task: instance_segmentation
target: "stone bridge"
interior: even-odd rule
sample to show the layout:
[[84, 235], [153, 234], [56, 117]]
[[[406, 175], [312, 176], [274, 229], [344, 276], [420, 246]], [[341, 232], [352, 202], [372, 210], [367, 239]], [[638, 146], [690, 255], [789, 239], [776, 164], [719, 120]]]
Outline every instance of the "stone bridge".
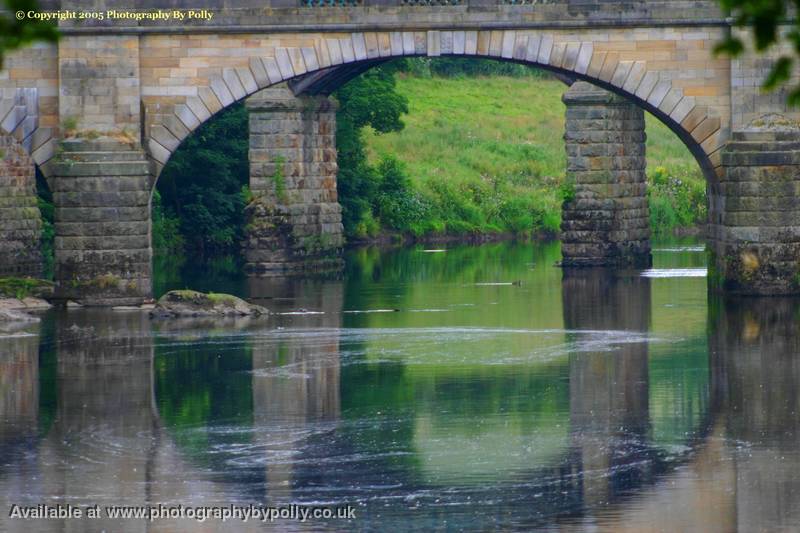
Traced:
[[[151, 294], [150, 196], [160, 173], [182, 141], [215, 113], [250, 96], [251, 124], [251, 188], [258, 199], [249, 209], [252, 230], [248, 245], [248, 268], [255, 272], [283, 272], [326, 259], [341, 243], [340, 210], [336, 198], [335, 103], [327, 99], [332, 90], [367, 68], [392, 58], [408, 56], [474, 56], [530, 64], [581, 82], [566, 92], [568, 177], [575, 185], [575, 195], [564, 204], [564, 265], [649, 264], [642, 109], [650, 112], [670, 127], [692, 151], [709, 184], [710, 283], [732, 292], [771, 294], [800, 292], [798, 197], [797, 112], [787, 111], [783, 92], [765, 94], [758, 89], [772, 59], [748, 54], [736, 60], [713, 56], [714, 45], [733, 29], [713, 1], [608, 2], [600, 0], [366, 0], [286, 0], [231, 2], [220, 0], [162, 2], [94, 2], [104, 21], [83, 22], [67, 16], [59, 24], [63, 38], [56, 44], [40, 44], [9, 55], [0, 77], [0, 142], [4, 156], [0, 173], [0, 250], [4, 251], [1, 272], [35, 272], [38, 217], [32, 198], [33, 165], [40, 167], [55, 197], [56, 279], [59, 296], [97, 305], [140, 302]], [[119, 14], [161, 8], [166, 11], [206, 9], [212, 18], [133, 20]], [[80, 1], [49, 1], [41, 9], [85, 13]]]

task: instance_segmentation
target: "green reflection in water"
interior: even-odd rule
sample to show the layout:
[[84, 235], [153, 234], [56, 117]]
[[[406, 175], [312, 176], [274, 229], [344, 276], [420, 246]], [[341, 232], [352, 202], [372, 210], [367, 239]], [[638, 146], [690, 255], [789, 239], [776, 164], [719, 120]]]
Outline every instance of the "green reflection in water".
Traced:
[[[157, 337], [154, 364], [154, 381], [159, 414], [163, 423], [172, 430], [172, 435], [178, 445], [194, 459], [208, 466], [212, 457], [217, 466], [222, 466], [225, 459], [224, 455], [209, 453], [212, 448], [239, 442], [253, 424], [252, 383], [250, 372], [252, 365], [252, 355], [250, 347], [237, 340], [226, 342], [200, 335], [186, 338], [176, 343], [174, 338], [165, 346], [165, 337]], [[230, 427], [235, 431], [214, 431], [220, 426]]]
[[[574, 335], [564, 327], [562, 271], [553, 265], [560, 259], [558, 243], [533, 244], [503, 243], [478, 246], [451, 246], [444, 253], [420, 247], [387, 251], [369, 247], [348, 252], [345, 281], [325, 281], [320, 283], [344, 283], [341, 323], [345, 331], [361, 331], [360, 335], [341, 340], [341, 437], [352, 449], [382, 458], [388, 470], [405, 470], [406, 478], [425, 484], [503, 482], [541, 467], [555, 466], [569, 454], [571, 423], [570, 362], [585, 335]], [[707, 307], [704, 278], [664, 278], [645, 285], [651, 313], [643, 331], [647, 372], [646, 402], [653, 445], [670, 447], [685, 442], [700, 429], [708, 406], [708, 352], [706, 342]], [[197, 428], [196, 432], [180, 431], [178, 440], [198, 457], [209, 455], [209, 447], [222, 437], [208, 435], [206, 429], [216, 425], [254, 426], [250, 341], [218, 341], [212, 345], [201, 337], [183, 347], [156, 348], [156, 385], [160, 414], [171, 428]], [[703, 251], [655, 251], [657, 268], [704, 267]], [[314, 355], [314, 341], [287, 324], [290, 345]], [[590, 302], [600, 315], [615, 316], [613, 306], [631, 305], [623, 299]], [[597, 357], [613, 357], [616, 341], [601, 341]], [[287, 363], [279, 344], [274, 364], [277, 369]], [[695, 246], [694, 242], [678, 242], [664, 247]], [[388, 449], [407, 453], [381, 456]], [[224, 438], [247, 438], [235, 433]], [[182, 282], [194, 286], [190, 278]]]
[[39, 412], [38, 419], [40, 435], [46, 435], [54, 423], [57, 411], [59, 394], [57, 374], [58, 374], [57, 351], [55, 344], [56, 323], [51, 313], [41, 323], [38, 368], [39, 376]]
[[649, 401], [653, 444], [661, 446], [684, 445], [692, 437], [702, 430], [709, 410], [710, 381], [709, 362], [706, 338], [688, 340], [677, 345], [668, 353], [662, 354], [657, 352], [652, 354], [649, 361], [650, 388]]

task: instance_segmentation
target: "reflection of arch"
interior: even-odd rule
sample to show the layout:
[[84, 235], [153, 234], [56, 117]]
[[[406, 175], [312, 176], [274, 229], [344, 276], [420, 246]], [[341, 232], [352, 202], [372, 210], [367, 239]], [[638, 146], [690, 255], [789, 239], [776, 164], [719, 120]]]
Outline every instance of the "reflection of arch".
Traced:
[[[672, 75], [648, 68], [648, 60], [620, 60], [620, 53], [596, 50], [592, 40], [559, 42], [554, 34], [529, 31], [464, 31], [394, 32], [388, 33], [354, 33], [347, 37], [316, 39], [314, 46], [276, 47], [272, 56], [250, 57], [248, 67], [227, 67], [211, 77], [208, 85], [200, 86], [172, 109], [150, 120], [148, 148], [156, 177], [179, 144], [195, 129], [218, 111], [262, 89], [286, 81], [302, 84], [297, 78], [323, 72], [333, 76], [331, 67], [353, 65], [356, 69], [395, 57], [451, 55], [492, 58], [528, 64], [593, 83], [630, 99], [656, 116], [670, 127], [690, 149], [709, 180], [714, 176], [714, 167], [718, 165], [716, 152], [725, 140], [721, 122], [710, 109], [672, 83]], [[346, 80], [354, 71], [348, 70], [339, 74]], [[325, 93], [311, 81], [310, 85]], [[325, 81], [323, 74], [317, 82]]]
[[[155, 406], [152, 361], [157, 343], [151, 333], [152, 323], [142, 314], [90, 312], [79, 324], [93, 327], [71, 328], [77, 316], [62, 316], [55, 350], [59, 349], [59, 371], [64, 387], [60, 392], [59, 418], [49, 436], [38, 444], [42, 465], [49, 467], [41, 472], [42, 485], [26, 486], [26, 493], [38, 497], [50, 490], [62, 490], [67, 497], [85, 496], [87, 486], [102, 497], [101, 502], [131, 505], [151, 505], [175, 501], [202, 505], [223, 504], [231, 500], [231, 492], [241, 499], [240, 487], [220, 482], [219, 469], [198, 468], [179, 446]], [[319, 433], [309, 436], [303, 424], [286, 425], [286, 415], [308, 413], [308, 420], [335, 420], [339, 415], [305, 402], [324, 395], [310, 395], [289, 383], [280, 384], [287, 372], [313, 374], [309, 383], [325, 388], [324, 378], [335, 378], [326, 384], [334, 402], [338, 401], [340, 315], [329, 298], [321, 298], [316, 304], [330, 306], [321, 318], [324, 329], [302, 339], [294, 339], [285, 332], [255, 330], [259, 353], [252, 353], [264, 363], [253, 368], [262, 394], [252, 399], [264, 407], [258, 445], [269, 444], [277, 455], [286, 457], [299, 452], [298, 462], [280, 460], [266, 466], [274, 486], [292, 490], [300, 479], [313, 481], [299, 488], [313, 490], [317, 479], [329, 484], [342, 479], [343, 471], [318, 467], [315, 446], [323, 452], [353, 452]], [[580, 479], [569, 467], [575, 457], [569, 455], [543, 468], [532, 467], [524, 479], [536, 481], [543, 491], [531, 490], [531, 484], [505, 480], [497, 484], [483, 483], [472, 493], [476, 501], [486, 501], [499, 489], [517, 509], [530, 508], [571, 511], [580, 507]], [[674, 467], [694, 465], [692, 453], [665, 456], [654, 449], [642, 449], [637, 457], [652, 464], [649, 478], [633, 481], [628, 487], [646, 493], [650, 484], [675, 479]], [[104, 475], [93, 477], [84, 475], [86, 469], [64, 470], [52, 467], [77, 456], [99, 461]], [[613, 510], [621, 512], [635, 507], [629, 494], [612, 498]], [[381, 470], [380, 484], [388, 487], [387, 475], [403, 475], [395, 461], [391, 471]], [[419, 484], [414, 478], [402, 478], [404, 489], [418, 496]], [[278, 362], [279, 343], [290, 343], [287, 361]], [[477, 522], [490, 529], [492, 520], [509, 517], [490, 513]], [[0, 494], [9, 495], [17, 487], [0, 478]], [[361, 455], [359, 469], [374, 468], [374, 457]], [[136, 453], [120, 454], [119, 448], [107, 445], [121, 442]], [[308, 297], [321, 293], [314, 287], [296, 287]], [[181, 522], [159, 521], [157, 526], [172, 530]], [[208, 336], [208, 326], [199, 322], [198, 338]], [[120, 522], [105, 521], [101, 524], [111, 529], [120, 529]], [[422, 505], [417, 513], [436, 512], [437, 507]], [[192, 333], [184, 322], [177, 330], [184, 336]], [[331, 348], [324, 359], [317, 358], [321, 347]], [[282, 430], [269, 441], [268, 431], [282, 426]], [[548, 524], [559, 519], [552, 514], [542, 518]], [[325, 295], [336, 297], [339, 289], [333, 286]], [[0, 529], [10, 523], [6, 517], [0, 517]], [[26, 364], [35, 365], [35, 352]], [[398, 499], [407, 511], [408, 501]], [[667, 499], [664, 508], [675, 502]], [[64, 448], [65, 438], [72, 446]], [[269, 392], [284, 393], [282, 398]], [[282, 496], [272, 491], [270, 497]], [[123, 472], [125, 483], [119, 484]]]

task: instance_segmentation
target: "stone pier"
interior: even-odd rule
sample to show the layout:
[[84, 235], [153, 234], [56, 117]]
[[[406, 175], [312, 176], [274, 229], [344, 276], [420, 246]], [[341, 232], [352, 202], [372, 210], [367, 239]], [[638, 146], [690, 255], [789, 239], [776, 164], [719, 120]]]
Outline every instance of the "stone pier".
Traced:
[[150, 194], [150, 172], [144, 152], [134, 144], [127, 144], [107, 139], [94, 141], [78, 140], [61, 142], [64, 149], [51, 166], [54, 177], [52, 190], [56, 209], [55, 270], [56, 298], [75, 300], [85, 305], [138, 305], [151, 295]]
[[575, 82], [562, 98], [567, 107], [566, 116], [567, 183], [570, 189], [563, 206], [562, 219], [562, 253], [564, 266], [622, 266], [647, 267], [651, 265], [649, 214], [646, 195], [645, 123], [642, 109], [623, 98], [585, 82]]
[[800, 168], [800, 129], [784, 127], [786, 131], [735, 131], [722, 153], [723, 171], [718, 181], [709, 186], [710, 221], [709, 234], [711, 251], [709, 279], [711, 287], [733, 294], [775, 295], [800, 293]]
[[35, 164], [24, 148], [15, 138], [7, 135], [0, 135], [0, 276], [24, 276], [39, 277], [42, 272], [42, 258], [40, 244], [42, 222], [37, 200]]
[[248, 99], [250, 142], [250, 186], [254, 200], [246, 207], [248, 236], [245, 245], [246, 271], [258, 275], [281, 275], [339, 270], [343, 264], [340, 255], [343, 238], [340, 206], [338, 202], [336, 177], [337, 171], [335, 136], [336, 124], [336, 102], [326, 97], [297, 97], [284, 84], [259, 92]]

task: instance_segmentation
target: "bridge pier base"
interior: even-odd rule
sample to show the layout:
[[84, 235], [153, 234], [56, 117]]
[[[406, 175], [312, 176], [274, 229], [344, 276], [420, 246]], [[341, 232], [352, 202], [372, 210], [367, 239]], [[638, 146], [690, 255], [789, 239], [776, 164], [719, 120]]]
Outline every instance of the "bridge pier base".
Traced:
[[279, 86], [261, 91], [247, 100], [250, 135], [250, 188], [254, 198], [246, 208], [248, 236], [245, 245], [246, 271], [256, 275], [281, 275], [341, 270], [343, 263], [340, 255], [343, 239], [341, 208], [338, 202], [336, 178], [337, 171], [335, 135], [336, 125], [336, 103], [327, 97], [297, 97], [286, 87]]
[[570, 267], [595, 266], [632, 267], [649, 267], [651, 263], [649, 214], [646, 195], [645, 123], [642, 109], [621, 97], [585, 82], [575, 82], [562, 98], [567, 107], [565, 140], [567, 153], [567, 181], [575, 190], [565, 200], [562, 213], [562, 265]]
[[37, 202], [35, 166], [23, 147], [11, 136], [1, 135], [0, 140], [0, 276], [22, 276], [37, 277], [42, 274], [42, 257], [40, 243], [42, 222]]
[[64, 150], [53, 163], [53, 192], [55, 207], [55, 268], [56, 298], [74, 300], [85, 305], [138, 305], [151, 295], [150, 194], [150, 173], [144, 152], [139, 148], [111, 140], [84, 141], [68, 140], [61, 142]]
[[733, 294], [772, 295], [800, 294], [800, 152], [796, 149], [800, 142], [800, 131], [742, 131], [734, 133], [722, 153], [723, 172], [718, 181], [709, 186], [710, 223], [709, 228], [711, 253], [709, 278], [711, 287]]

